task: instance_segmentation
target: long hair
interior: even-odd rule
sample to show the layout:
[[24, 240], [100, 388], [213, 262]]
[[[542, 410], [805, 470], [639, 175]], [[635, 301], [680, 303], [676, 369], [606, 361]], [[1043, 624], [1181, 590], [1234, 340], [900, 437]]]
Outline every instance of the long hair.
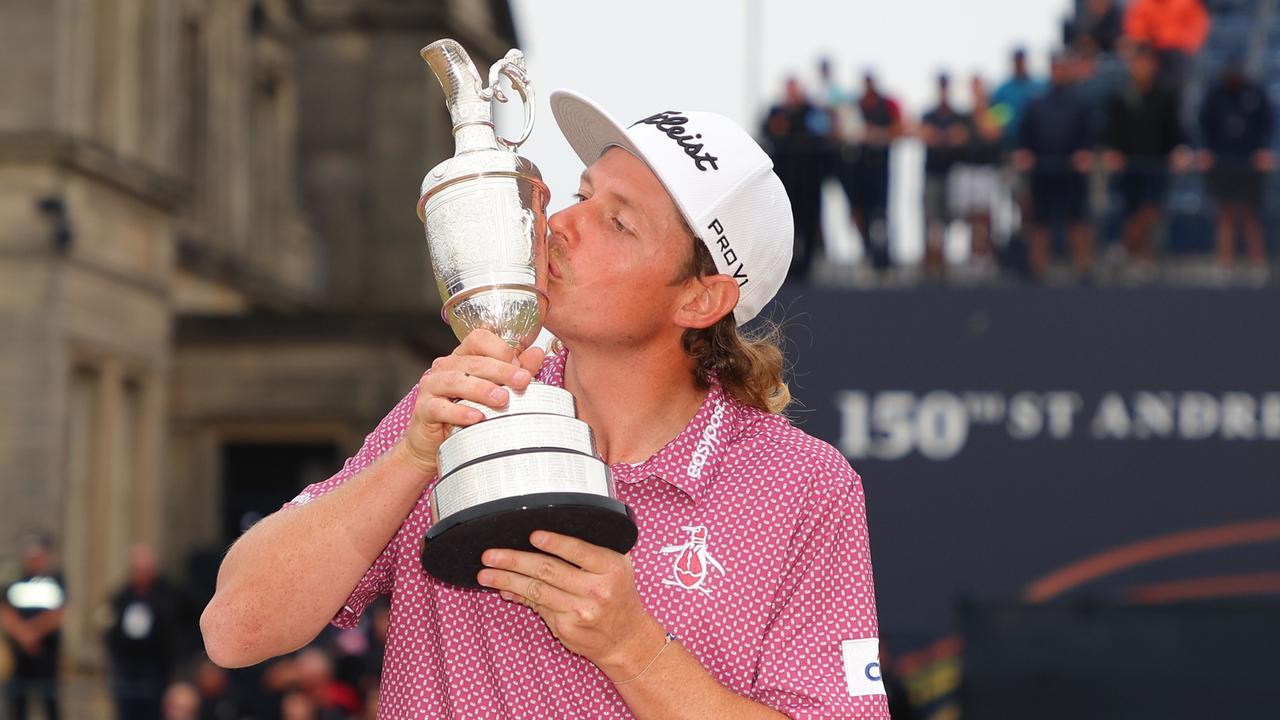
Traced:
[[[710, 327], [700, 329], [690, 328], [685, 330], [682, 337], [683, 350], [695, 363], [695, 381], [700, 389], [707, 389], [714, 379], [733, 397], [744, 404], [775, 414], [782, 413], [791, 401], [790, 391], [783, 377], [784, 359], [780, 346], [781, 334], [779, 327], [771, 321], [761, 321], [759, 329], [749, 334], [740, 333], [734, 316], [731, 312]], [[676, 282], [680, 283], [693, 278], [717, 274], [718, 270], [707, 246], [686, 226], [691, 241], [692, 251]]]

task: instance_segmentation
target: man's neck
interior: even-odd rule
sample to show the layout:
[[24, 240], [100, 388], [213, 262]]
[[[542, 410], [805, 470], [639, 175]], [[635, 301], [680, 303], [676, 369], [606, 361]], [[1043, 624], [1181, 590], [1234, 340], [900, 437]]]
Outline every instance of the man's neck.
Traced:
[[706, 391], [698, 389], [694, 382], [691, 361], [676, 346], [655, 346], [639, 350], [595, 352], [587, 349], [575, 349], [568, 357], [564, 373], [564, 385], [576, 398], [579, 418], [593, 427], [598, 451], [609, 464], [642, 462], [677, 436], [699, 410], [706, 396]]

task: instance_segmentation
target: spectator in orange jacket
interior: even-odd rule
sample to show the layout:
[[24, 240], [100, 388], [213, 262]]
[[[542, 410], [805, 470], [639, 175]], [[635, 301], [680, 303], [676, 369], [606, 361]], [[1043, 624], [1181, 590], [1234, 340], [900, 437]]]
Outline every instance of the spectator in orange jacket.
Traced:
[[1124, 18], [1124, 30], [1126, 37], [1137, 44], [1150, 46], [1156, 50], [1160, 60], [1158, 81], [1161, 86], [1178, 94], [1184, 85], [1189, 67], [1189, 57], [1200, 49], [1207, 37], [1209, 26], [1209, 17], [1202, 0], [1132, 0]]

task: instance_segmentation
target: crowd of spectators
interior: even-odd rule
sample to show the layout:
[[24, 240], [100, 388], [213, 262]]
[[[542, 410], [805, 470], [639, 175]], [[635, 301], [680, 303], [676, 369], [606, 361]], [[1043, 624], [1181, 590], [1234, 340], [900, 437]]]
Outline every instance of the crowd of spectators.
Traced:
[[[1264, 89], [1249, 77], [1238, 49], [1200, 90], [1189, 84], [1195, 57], [1209, 33], [1210, 17], [1201, 0], [1132, 0], [1124, 7], [1111, 0], [1083, 0], [1064, 26], [1062, 47], [1052, 53], [1047, 81], [1031, 76], [1024, 50], [1013, 52], [1011, 76], [990, 92], [981, 76], [968, 78], [970, 101], [962, 109], [952, 100], [953, 78], [945, 71], [936, 77], [936, 102], [914, 121], [881, 87], [873, 71], [865, 71], [860, 95], [846, 91], [833, 82], [830, 61], [819, 61], [820, 89], [807, 94], [797, 78], [788, 79], [782, 100], [769, 109], [761, 131], [796, 211], [796, 243], [791, 277], [807, 280], [825, 247], [821, 201], [823, 184], [831, 178], [843, 188], [867, 265], [879, 271], [904, 262], [891, 251], [889, 219], [890, 158], [897, 138], [915, 137], [924, 147], [921, 211], [924, 249], [920, 266], [926, 278], [939, 278], [962, 269], [948, 264], [943, 250], [950, 231], [962, 223], [972, 243], [963, 269], [965, 278], [995, 278], [1003, 267], [1039, 281], [1051, 275], [1059, 237], [1069, 269], [1053, 277], [1094, 280], [1097, 246], [1107, 247], [1123, 277], [1139, 281], [1154, 276], [1172, 180], [1182, 175], [1200, 174], [1216, 213], [1213, 278], [1265, 281], [1269, 273], [1261, 216], [1266, 176], [1272, 169], [1273, 108]], [[1247, 267], [1237, 272], [1237, 242], [1243, 236]]]
[[8, 646], [12, 669], [4, 684], [8, 720], [28, 720], [33, 705], [40, 705], [46, 720], [67, 716], [60, 674], [61, 634], [65, 611], [76, 603], [92, 603], [97, 612], [109, 675], [109, 689], [115, 720], [371, 720], [376, 717], [382, 660], [388, 628], [389, 608], [377, 603], [363, 616], [360, 626], [346, 631], [328, 627], [314, 642], [296, 652], [251, 668], [229, 671], [215, 665], [204, 656], [198, 632], [198, 616], [204, 600], [187, 588], [171, 582], [160, 572], [154, 549], [142, 544], [131, 549], [127, 578], [109, 598], [79, 598], [67, 593], [57, 568], [51, 540], [43, 535], [23, 539], [21, 573], [16, 580], [0, 589], [0, 628]]

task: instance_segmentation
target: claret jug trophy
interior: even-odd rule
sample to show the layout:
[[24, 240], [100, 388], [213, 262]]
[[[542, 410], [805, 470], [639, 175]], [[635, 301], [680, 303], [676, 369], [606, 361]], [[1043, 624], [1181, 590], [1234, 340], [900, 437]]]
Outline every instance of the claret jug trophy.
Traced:
[[[487, 328], [520, 352], [537, 339], [548, 303], [545, 287], [548, 190], [536, 166], [516, 151], [533, 130], [534, 100], [522, 53], [514, 49], [490, 68], [486, 85], [461, 44], [443, 38], [420, 51], [441, 84], [452, 122], [456, 153], [425, 174], [417, 207], [424, 225], [433, 274], [443, 303], [442, 316], [460, 340], [473, 330]], [[483, 550], [501, 547], [534, 551], [528, 536], [537, 529], [566, 534], [625, 553], [634, 545], [638, 533], [629, 509], [616, 498], [609, 467], [597, 454], [591, 429], [576, 417], [573, 395], [563, 389], [534, 382], [522, 393], [511, 391], [508, 406], [499, 410], [464, 401], [486, 416], [479, 424], [454, 429], [439, 448], [439, 480], [430, 492], [431, 525], [422, 544], [423, 569], [444, 582], [475, 589]], [[524, 126], [514, 142], [496, 134], [491, 101], [507, 102], [498, 82], [505, 76], [524, 104]]]

